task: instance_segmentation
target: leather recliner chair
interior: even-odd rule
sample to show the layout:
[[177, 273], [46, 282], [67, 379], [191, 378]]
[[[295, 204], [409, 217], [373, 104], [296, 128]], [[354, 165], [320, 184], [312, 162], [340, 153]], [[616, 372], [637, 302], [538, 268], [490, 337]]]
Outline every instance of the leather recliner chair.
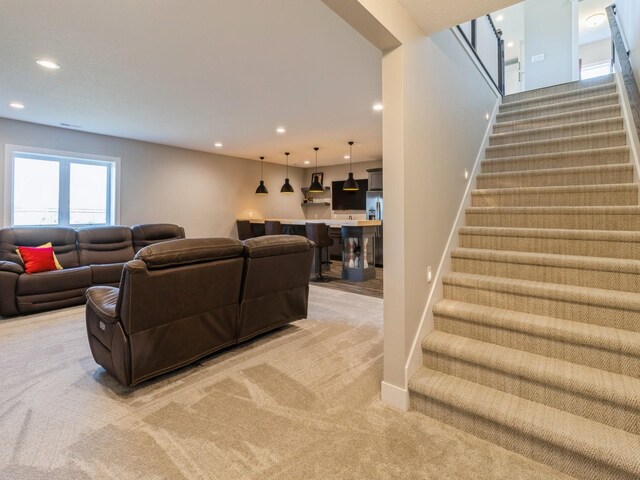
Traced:
[[131, 386], [194, 361], [215, 351], [235, 343], [239, 309], [239, 298], [244, 264], [242, 244], [238, 240], [218, 239], [192, 239], [169, 241], [146, 247], [139, 251], [135, 260], [128, 262], [125, 266], [120, 288], [108, 287], [92, 287], [87, 292], [86, 322], [90, 346], [94, 359], [122, 383]]
[[160, 242], [185, 238], [185, 232], [184, 228], [174, 224], [165, 224], [143, 224], [133, 225], [131, 228], [134, 249], [136, 253], [144, 247]]

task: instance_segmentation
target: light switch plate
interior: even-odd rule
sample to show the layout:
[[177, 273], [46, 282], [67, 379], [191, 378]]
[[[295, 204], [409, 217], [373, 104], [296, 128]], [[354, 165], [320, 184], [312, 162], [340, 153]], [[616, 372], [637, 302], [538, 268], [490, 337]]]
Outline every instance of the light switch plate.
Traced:
[[545, 56], [544, 54], [540, 54], [531, 57], [531, 62], [533, 63], [540, 62], [545, 60]]

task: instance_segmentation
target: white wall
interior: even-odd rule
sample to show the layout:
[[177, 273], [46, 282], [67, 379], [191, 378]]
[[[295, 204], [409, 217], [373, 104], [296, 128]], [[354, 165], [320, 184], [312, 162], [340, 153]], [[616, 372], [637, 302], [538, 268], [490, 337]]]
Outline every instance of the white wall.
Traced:
[[633, 67], [636, 80], [640, 86], [640, 2], [637, 0], [616, 0], [615, 3], [617, 7], [617, 17], [628, 43], [628, 47], [631, 51], [630, 61]]
[[[9, 144], [116, 157], [121, 157], [121, 174], [120, 223], [127, 225], [158, 222], [176, 223], [184, 227], [189, 237], [219, 236], [236, 236], [235, 221], [237, 217], [246, 217], [252, 212], [255, 217], [303, 218], [300, 193], [288, 196], [279, 193], [285, 174], [285, 166], [265, 163], [265, 182], [271, 194], [264, 197], [253, 194], [259, 182], [260, 170], [259, 161], [255, 161], [76, 131], [0, 118], [0, 148], [4, 153], [4, 145]], [[305, 176], [304, 169], [290, 167], [289, 175], [296, 192], [300, 192]], [[0, 168], [0, 184], [4, 188], [4, 168]], [[4, 210], [3, 196], [0, 196], [0, 207]]]
[[[346, 180], [348, 176], [349, 166], [348, 162], [344, 164], [318, 168], [323, 174], [323, 182], [325, 187], [327, 186], [331, 187], [333, 181]], [[378, 161], [360, 162], [353, 164], [354, 179], [368, 179], [368, 174], [367, 169], [376, 168], [381, 168], [383, 165], [382, 159]], [[334, 213], [331, 206], [326, 207], [314, 206], [303, 208], [306, 217], [311, 219], [318, 218], [333, 218], [334, 214], [340, 215], [340, 212]], [[315, 167], [306, 169], [305, 175], [305, 187], [310, 186], [312, 173], [315, 172]], [[360, 214], [363, 219], [367, 212], [363, 211], [350, 211], [346, 214]]]
[[580, 45], [580, 57], [583, 67], [591, 64], [602, 63], [611, 60], [612, 45], [610, 39], [604, 39], [599, 41], [588, 43], [589, 44]]
[[[400, 46], [383, 52], [383, 154], [385, 209], [384, 330], [384, 367], [382, 391], [383, 401], [406, 409], [406, 366], [429, 296], [436, 286], [435, 282], [427, 283], [427, 267], [432, 266], [435, 274], [446, 247], [468, 184], [464, 177], [465, 168], [471, 170], [483, 141], [487, 126], [485, 115], [493, 112], [499, 97], [452, 31], [448, 30], [427, 37], [403, 7], [396, 0], [356, 0], [371, 16], [397, 39]], [[346, 18], [359, 31], [366, 32], [368, 25], [360, 25], [358, 18]]]
[[[530, 90], [568, 82], [578, 79], [578, 56], [577, 4], [571, 0], [526, 0], [525, 5], [525, 38], [524, 42], [525, 50], [524, 60], [526, 76], [526, 89]], [[545, 55], [544, 61], [533, 63], [532, 57], [541, 54]]]

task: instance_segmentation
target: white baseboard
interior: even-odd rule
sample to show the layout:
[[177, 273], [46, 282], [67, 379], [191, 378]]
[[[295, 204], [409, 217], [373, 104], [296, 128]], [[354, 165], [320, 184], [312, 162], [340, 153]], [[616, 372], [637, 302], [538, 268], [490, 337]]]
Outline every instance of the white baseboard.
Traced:
[[636, 133], [636, 128], [625, 84], [621, 72], [619, 61], [616, 61], [616, 67], [615, 78], [621, 104], [623, 117], [627, 132], [627, 139], [631, 149], [632, 162], [635, 167], [635, 174], [634, 174], [636, 181], [640, 181], [640, 141]]
[[386, 405], [405, 412], [409, 410], [409, 393], [407, 388], [402, 388], [383, 381], [381, 383], [381, 400]]

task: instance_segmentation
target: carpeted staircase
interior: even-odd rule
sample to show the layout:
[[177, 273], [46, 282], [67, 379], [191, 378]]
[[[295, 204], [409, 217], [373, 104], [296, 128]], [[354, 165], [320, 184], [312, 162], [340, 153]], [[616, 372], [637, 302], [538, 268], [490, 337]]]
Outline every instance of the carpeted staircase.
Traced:
[[614, 78], [609, 76], [504, 97], [472, 198], [472, 206], [466, 210], [466, 226], [459, 230], [460, 246], [452, 252], [452, 272], [444, 277], [444, 299], [434, 306], [435, 330], [423, 340], [424, 366], [410, 379], [411, 408], [582, 479], [640, 479], [640, 211], [638, 190]]

